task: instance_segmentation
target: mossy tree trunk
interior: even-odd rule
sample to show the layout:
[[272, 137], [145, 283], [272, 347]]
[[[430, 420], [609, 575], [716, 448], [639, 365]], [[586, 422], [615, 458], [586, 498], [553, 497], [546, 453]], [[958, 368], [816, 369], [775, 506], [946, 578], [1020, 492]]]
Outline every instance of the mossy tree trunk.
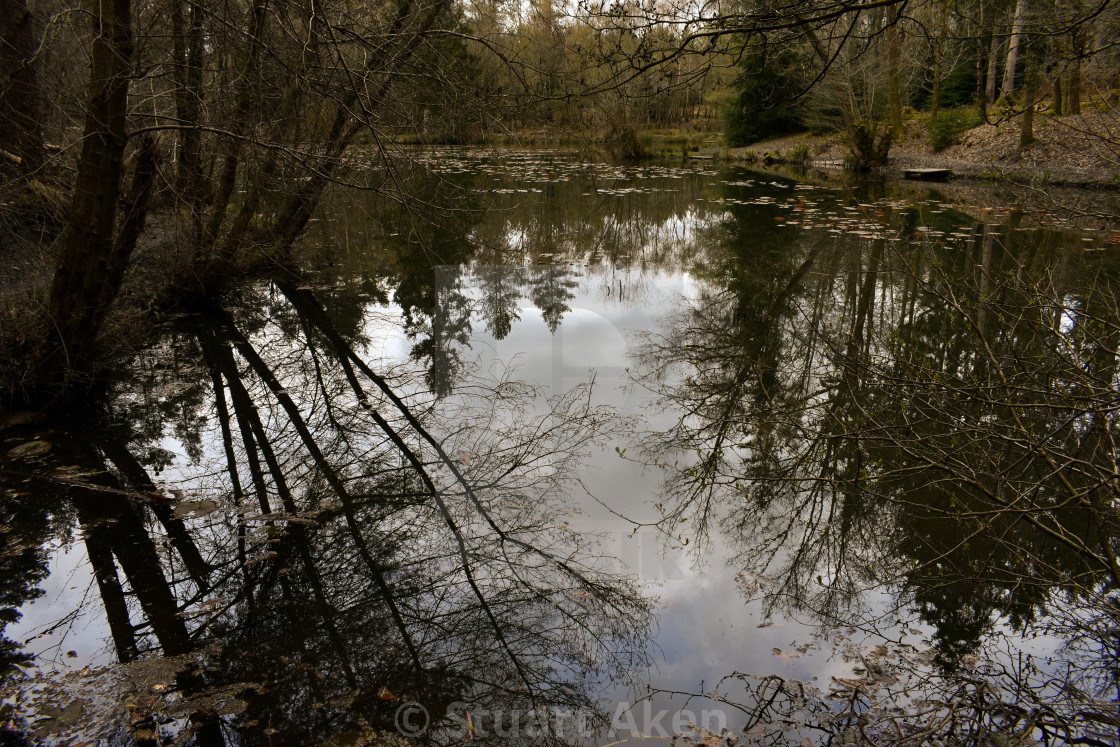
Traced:
[[1067, 115], [1079, 115], [1081, 111], [1080, 103], [1081, 95], [1081, 60], [1085, 54], [1085, 35], [1082, 29], [1077, 29], [1071, 32], [1070, 47], [1071, 60], [1065, 69], [1065, 94], [1064, 107], [1060, 112]]
[[893, 127], [881, 125], [873, 121], [857, 121], [848, 125], [847, 130], [850, 152], [845, 164], [849, 171], [862, 172], [885, 165], [892, 142]]
[[982, 100], [985, 106], [996, 101], [998, 89], [999, 65], [1000, 52], [1002, 47], [1001, 40], [1001, 30], [999, 24], [995, 24], [991, 30], [991, 40], [988, 51], [987, 67]]

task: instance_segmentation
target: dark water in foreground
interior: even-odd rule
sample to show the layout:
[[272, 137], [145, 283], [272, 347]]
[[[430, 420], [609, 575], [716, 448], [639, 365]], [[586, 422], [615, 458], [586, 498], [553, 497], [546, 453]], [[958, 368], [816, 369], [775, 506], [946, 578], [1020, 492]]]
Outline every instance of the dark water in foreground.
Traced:
[[1069, 225], [999, 205], [960, 205], [936, 194], [830, 189], [769, 174], [706, 167], [613, 167], [540, 152], [481, 159], [460, 151], [432, 155], [422, 190], [441, 227], [407, 219], [416, 206], [394, 207], [380, 195], [344, 195], [312, 232], [320, 249], [303, 269], [245, 285], [214, 304], [171, 321], [159, 343], [137, 357], [106, 399], [58, 421], [22, 416], [6, 425], [0, 548], [7, 730], [46, 744], [381, 744], [402, 741], [599, 744], [650, 737], [771, 743], [1014, 743], [1117, 739], [1117, 506], [1116, 427], [1120, 315], [1114, 294], [1120, 236], [1110, 224]]

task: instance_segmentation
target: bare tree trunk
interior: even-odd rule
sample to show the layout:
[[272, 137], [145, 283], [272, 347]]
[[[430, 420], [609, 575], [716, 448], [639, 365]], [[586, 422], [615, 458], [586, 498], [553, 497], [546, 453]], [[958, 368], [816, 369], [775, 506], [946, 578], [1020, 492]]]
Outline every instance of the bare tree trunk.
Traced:
[[34, 65], [36, 49], [33, 26], [33, 18], [26, 5], [26, 0], [0, 0], [0, 147], [13, 154], [18, 154], [22, 171], [27, 175], [41, 167], [46, 158], [41, 128], [40, 100]]
[[[201, 162], [199, 117], [201, 112], [203, 35], [201, 20], [201, 10], [196, 3], [183, 0], [171, 0], [172, 31], [175, 61], [175, 102], [178, 130], [177, 177], [177, 187], [183, 200], [194, 207], [200, 196], [202, 169]], [[184, 20], [184, 10], [189, 13], [189, 17]]]
[[239, 79], [233, 115], [233, 137], [225, 138], [220, 159], [222, 164], [211, 214], [195, 256], [201, 261], [208, 262], [215, 242], [221, 229], [236, 184], [241, 154], [241, 144], [237, 136], [248, 129], [251, 117], [255, 112], [253, 89], [254, 74], [259, 64], [263, 46], [263, 36], [268, 14], [268, 0], [255, 0], [249, 15], [249, 45]]
[[116, 288], [109, 287], [113, 280], [120, 277], [132, 247], [120, 245], [115, 240], [115, 229], [120, 195], [126, 137], [126, 109], [133, 53], [130, 0], [90, 0], [88, 8], [93, 28], [92, 58], [84, 134], [70, 218], [63, 234], [48, 306], [55, 329], [52, 348], [37, 358], [47, 365], [47, 376], [53, 376], [62, 364], [63, 386], [69, 376], [68, 369], [89, 363], [107, 311], [105, 300], [116, 296]]
[[1001, 98], [1007, 98], [1014, 92], [1016, 72], [1019, 52], [1022, 40], [1026, 9], [1026, 0], [1017, 0], [1012, 27], [1001, 90]]
[[936, 117], [940, 107], [941, 81], [943, 74], [944, 40], [946, 32], [947, 14], [947, 7], [943, 4], [939, 6], [937, 29], [934, 47], [934, 58], [933, 87], [931, 99], [931, 117]]
[[[356, 104], [365, 114], [381, 105], [390, 90], [397, 70], [408, 61], [447, 3], [447, 0], [437, 0], [427, 8], [415, 27], [403, 40], [398, 48], [390, 51], [381, 66], [383, 82], [363, 103], [355, 89], [338, 105], [330, 132], [326, 139], [321, 164], [314, 175], [291, 196], [279, 213], [280, 219], [273, 230], [281, 255], [287, 252], [313, 215], [323, 191], [346, 150], [354, 138], [367, 124], [364, 118], [353, 121], [352, 107]], [[405, 2], [394, 21], [394, 29], [399, 31], [409, 19], [411, 3]], [[374, 68], [370, 67], [363, 71], [367, 73]]]
[[900, 80], [900, 61], [899, 18], [898, 6], [891, 6], [888, 10], [888, 26], [886, 30], [886, 35], [888, 58], [888, 100], [893, 139], [902, 139], [905, 133], [903, 124]]
[[999, 68], [999, 58], [1002, 45], [1000, 41], [1001, 32], [999, 23], [993, 27], [992, 37], [989, 52], [985, 88], [986, 103], [991, 103], [996, 100], [997, 90], [997, 83]]
[[1081, 111], [1080, 103], [1081, 93], [1080, 87], [1081, 79], [1081, 59], [1084, 43], [1075, 35], [1071, 50], [1073, 57], [1071, 64], [1067, 66], [1066, 91], [1064, 113], [1068, 115], [1079, 115]]

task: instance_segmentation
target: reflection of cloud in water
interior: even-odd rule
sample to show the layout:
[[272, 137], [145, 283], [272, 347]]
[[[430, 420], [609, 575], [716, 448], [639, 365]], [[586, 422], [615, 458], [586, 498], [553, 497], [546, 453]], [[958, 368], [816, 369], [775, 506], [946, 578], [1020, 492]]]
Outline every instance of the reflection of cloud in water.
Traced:
[[553, 345], [554, 356], [559, 358], [553, 362], [567, 369], [616, 368], [625, 360], [627, 343], [623, 335], [613, 324], [600, 314], [585, 308], [575, 308], [565, 316], [564, 323], [557, 333], [558, 342]]
[[363, 347], [363, 353], [368, 355], [374, 361], [401, 362], [409, 359], [410, 350], [413, 344], [409, 339], [401, 323], [401, 313], [398, 306], [373, 305], [364, 315], [364, 322], [361, 333], [368, 343]]
[[545, 325], [535, 306], [524, 304], [519, 307], [522, 313], [519, 321], [513, 324], [509, 335], [503, 340], [490, 342], [496, 359], [508, 362], [517, 359], [520, 375], [536, 384], [552, 388], [552, 393], [557, 394], [587, 380], [589, 371], [596, 370], [599, 384], [623, 375], [628, 344], [622, 330], [600, 313], [583, 307], [577, 307], [566, 313], [555, 334], [542, 339], [542, 329]]
[[[6, 635], [15, 640], [28, 643], [24, 650], [40, 656], [37, 665], [62, 669], [109, 663], [114, 658], [109, 641], [109, 632], [83, 543], [75, 542], [53, 547], [48, 550], [50, 573], [39, 585], [44, 592], [42, 596], [20, 608], [21, 619], [7, 626]], [[60, 610], [81, 610], [71, 624], [59, 625]], [[78, 657], [69, 657], [66, 652], [74, 652]]]

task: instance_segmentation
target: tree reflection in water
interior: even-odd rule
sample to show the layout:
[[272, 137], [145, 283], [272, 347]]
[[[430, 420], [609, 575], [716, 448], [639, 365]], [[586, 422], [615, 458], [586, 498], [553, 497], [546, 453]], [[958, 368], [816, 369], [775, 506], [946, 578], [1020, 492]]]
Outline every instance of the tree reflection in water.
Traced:
[[[732, 542], [745, 593], [763, 600], [768, 614], [810, 615], [833, 633], [858, 623], [897, 642], [893, 647], [852, 652], [860, 676], [831, 683], [833, 692], [778, 677], [735, 675], [718, 687], [726, 697], [734, 680], [747, 691], [741, 705], [756, 736], [782, 743], [781, 724], [839, 737], [844, 731], [879, 744], [941, 739], [953, 744], [1026, 737], [1111, 744], [1116, 733], [1118, 547], [1120, 532], [1115, 438], [1120, 332], [1115, 262], [1060, 249], [1060, 235], [1044, 233], [1028, 246], [1013, 224], [977, 227], [971, 240], [949, 249], [933, 240], [881, 239], [853, 242], [821, 233], [789, 248], [735, 240], [732, 222], [727, 263], [706, 269], [710, 283], [693, 304], [663, 326], [673, 333], [648, 340], [641, 357], [641, 380], [662, 396], [656, 407], [682, 413], [674, 429], [650, 436], [649, 458], [666, 469], [665, 525], [698, 524], [700, 540]], [[1012, 631], [1060, 633], [1068, 644], [1060, 666], [1030, 657]], [[934, 629], [931, 660], [907, 644], [898, 620], [915, 614]], [[917, 703], [901, 693], [917, 684], [928, 699]], [[904, 213], [892, 225], [913, 223]]]
[[[363, 355], [361, 324], [345, 335], [333, 319], [354, 319], [353, 309], [325, 307], [309, 288], [284, 281], [234, 307], [210, 309], [192, 324], [193, 335], [174, 341], [135, 389], [124, 389], [105, 417], [117, 424], [95, 434], [56, 434], [52, 473], [34, 476], [34, 490], [73, 506], [121, 662], [155, 651], [190, 664], [178, 673], [180, 727], [199, 744], [309, 744], [393, 729], [396, 709], [407, 700], [423, 705], [437, 726], [447, 712], [461, 719], [465, 709], [504, 715], [507, 724], [478, 723], [479, 730], [508, 729], [514, 714], [538, 713], [535, 727], [519, 735], [527, 741], [563, 740], [548, 726], [573, 727], [538, 714], [577, 711], [592, 718], [600, 686], [645, 665], [650, 605], [633, 584], [614, 574], [562, 520], [569, 483], [586, 447], [614, 433], [614, 413], [592, 404], [585, 386], [552, 400], [542, 414], [534, 390], [511, 382], [464, 379], [459, 396], [435, 398], [405, 372], [382, 373]], [[195, 474], [184, 476], [180, 501], [165, 496], [144, 466], [163, 467], [164, 420], [145, 410], [159, 407], [191, 444]]]

